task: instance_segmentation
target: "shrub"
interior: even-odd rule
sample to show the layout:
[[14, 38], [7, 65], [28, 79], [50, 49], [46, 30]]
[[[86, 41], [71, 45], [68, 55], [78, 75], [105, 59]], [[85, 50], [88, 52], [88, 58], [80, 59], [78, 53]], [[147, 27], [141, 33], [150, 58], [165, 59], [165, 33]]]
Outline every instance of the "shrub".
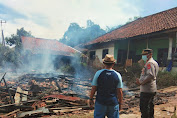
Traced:
[[[121, 73], [123, 77], [123, 79], [126, 85], [127, 86], [131, 88], [134, 87], [138, 86], [135, 84], [136, 78], [139, 78], [140, 76], [142, 67], [140, 67], [138, 63], [134, 63], [132, 67], [127, 67], [127, 72], [123, 71], [125, 72]], [[157, 85], [158, 89], [159, 89], [171, 86], [177, 86], [177, 73], [167, 72], [165, 72], [159, 71], [157, 78]]]
[[75, 72], [73, 67], [70, 65], [64, 65], [60, 67], [62, 73], [63, 72], [65, 74], [74, 74], [74, 72]]
[[158, 74], [157, 79], [157, 85], [158, 89], [167, 87], [172, 86], [177, 86], [177, 73], [167, 72], [161, 72], [161, 70]]
[[130, 87], [131, 88], [136, 87], [137, 86], [135, 82], [136, 82], [136, 78], [139, 78], [140, 76], [142, 67], [139, 67], [141, 66], [137, 63], [135, 63], [131, 66], [133, 67], [128, 67], [126, 68], [127, 72], [125, 70], [121, 73], [123, 77], [123, 81], [125, 82], [126, 86]]

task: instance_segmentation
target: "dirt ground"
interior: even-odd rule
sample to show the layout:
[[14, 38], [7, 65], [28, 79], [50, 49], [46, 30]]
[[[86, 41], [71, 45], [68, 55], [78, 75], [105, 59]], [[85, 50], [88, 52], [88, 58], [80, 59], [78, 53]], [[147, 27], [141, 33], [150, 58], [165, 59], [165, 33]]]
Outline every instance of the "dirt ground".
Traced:
[[[177, 94], [174, 96], [167, 97], [168, 101], [167, 103], [158, 105], [155, 105], [155, 118], [171, 118], [171, 117], [174, 113], [174, 106], [177, 106]], [[135, 107], [127, 110], [131, 111], [132, 112], [128, 114], [124, 114], [124, 113], [120, 115], [120, 118], [141, 118], [141, 114], [139, 110], [139, 106]], [[81, 112], [79, 115], [73, 115], [75, 114], [71, 115], [72, 114], [68, 115], [60, 116], [60, 118], [93, 118], [93, 110], [89, 111], [89, 113], [86, 113], [86, 112], [82, 114]], [[158, 92], [163, 93], [171, 92], [176, 91], [177, 91], [177, 86], [172, 86], [170, 87], [158, 90]], [[55, 116], [53, 116], [56, 118], [59, 118]], [[177, 112], [176, 113], [177, 115]]]
[[[168, 102], [164, 104], [156, 105], [155, 106], [155, 118], [171, 118], [171, 117], [174, 113], [174, 106], [177, 106], [177, 94], [174, 96], [172, 96], [168, 98]], [[136, 107], [131, 109], [133, 112], [130, 114], [122, 114], [121, 113], [120, 118], [140, 118], [141, 115], [139, 111], [139, 107]], [[177, 86], [173, 86], [163, 89], [158, 90], [158, 92], [164, 93], [168, 92], [177, 91]], [[177, 112], [176, 113], [177, 115]]]

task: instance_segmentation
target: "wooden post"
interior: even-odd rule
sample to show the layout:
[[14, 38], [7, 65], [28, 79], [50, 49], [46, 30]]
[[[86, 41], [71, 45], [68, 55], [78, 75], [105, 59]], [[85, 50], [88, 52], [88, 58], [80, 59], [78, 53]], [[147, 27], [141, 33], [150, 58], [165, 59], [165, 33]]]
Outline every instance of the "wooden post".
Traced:
[[3, 32], [2, 23], [6, 23], [6, 21], [4, 21], [0, 20], [1, 26], [2, 38], [2, 45], [5, 46], [5, 41]]
[[127, 53], [127, 57], [125, 67], [130, 66], [132, 66], [132, 59], [129, 59], [129, 50], [130, 44], [130, 40], [128, 40], [128, 46]]
[[127, 55], [127, 61], [129, 57], [129, 52], [130, 40], [128, 40], [128, 44]]
[[175, 54], [177, 51], [177, 31], [176, 34], [176, 38], [175, 36], [176, 40], [175, 44], [176, 43], [175, 47], [176, 45], [175, 50]]
[[171, 60], [172, 58], [172, 51], [173, 39], [172, 37], [169, 37], [169, 42], [168, 55], [168, 60]]
[[146, 47], [148, 50], [149, 46], [149, 41], [147, 37], [147, 43]]
[[11, 101], [12, 105], [14, 102], [14, 101], [11, 94], [6, 82], [4, 76], [5, 78], [6, 73], [5, 73], [0, 81], [0, 84], [3, 80], [5, 85], [5, 86], [7, 90], [7, 91], [9, 94]]

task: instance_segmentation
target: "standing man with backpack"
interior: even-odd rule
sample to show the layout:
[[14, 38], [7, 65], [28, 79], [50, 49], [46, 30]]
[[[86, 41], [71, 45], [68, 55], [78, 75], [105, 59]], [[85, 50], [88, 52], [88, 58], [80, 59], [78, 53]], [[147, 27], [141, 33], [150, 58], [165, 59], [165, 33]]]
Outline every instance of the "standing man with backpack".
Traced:
[[92, 87], [90, 95], [90, 100], [89, 102], [91, 107], [93, 107], [94, 102], [93, 101], [93, 97], [96, 91], [97, 91], [96, 99], [95, 103], [94, 118], [105, 118], [105, 116], [108, 116], [108, 118], [119, 118], [119, 110], [121, 109], [122, 105], [122, 101], [123, 97], [122, 90], [123, 85], [122, 83], [122, 79], [121, 74], [112, 69], [114, 65], [116, 60], [114, 59], [113, 55], [111, 55], [107, 54], [103, 60], [103, 63], [105, 67], [104, 69], [97, 71], [93, 79], [92, 83]]

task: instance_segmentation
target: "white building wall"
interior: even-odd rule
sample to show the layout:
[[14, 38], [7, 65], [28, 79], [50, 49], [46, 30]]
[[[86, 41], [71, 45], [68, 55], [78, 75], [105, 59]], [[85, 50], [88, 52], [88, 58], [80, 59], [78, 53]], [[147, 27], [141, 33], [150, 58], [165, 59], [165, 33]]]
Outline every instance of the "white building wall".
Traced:
[[108, 47], [106, 48], [98, 49], [94, 50], [96, 51], [96, 57], [97, 55], [99, 59], [100, 61], [101, 63], [102, 61], [102, 53], [104, 49], [108, 49], [108, 54], [110, 54], [114, 55], [114, 47]]
[[109, 54], [115, 55], [114, 54], [114, 47], [109, 47]]
[[98, 56], [99, 60], [102, 61], [102, 53], [103, 49], [96, 49], [96, 56]]

